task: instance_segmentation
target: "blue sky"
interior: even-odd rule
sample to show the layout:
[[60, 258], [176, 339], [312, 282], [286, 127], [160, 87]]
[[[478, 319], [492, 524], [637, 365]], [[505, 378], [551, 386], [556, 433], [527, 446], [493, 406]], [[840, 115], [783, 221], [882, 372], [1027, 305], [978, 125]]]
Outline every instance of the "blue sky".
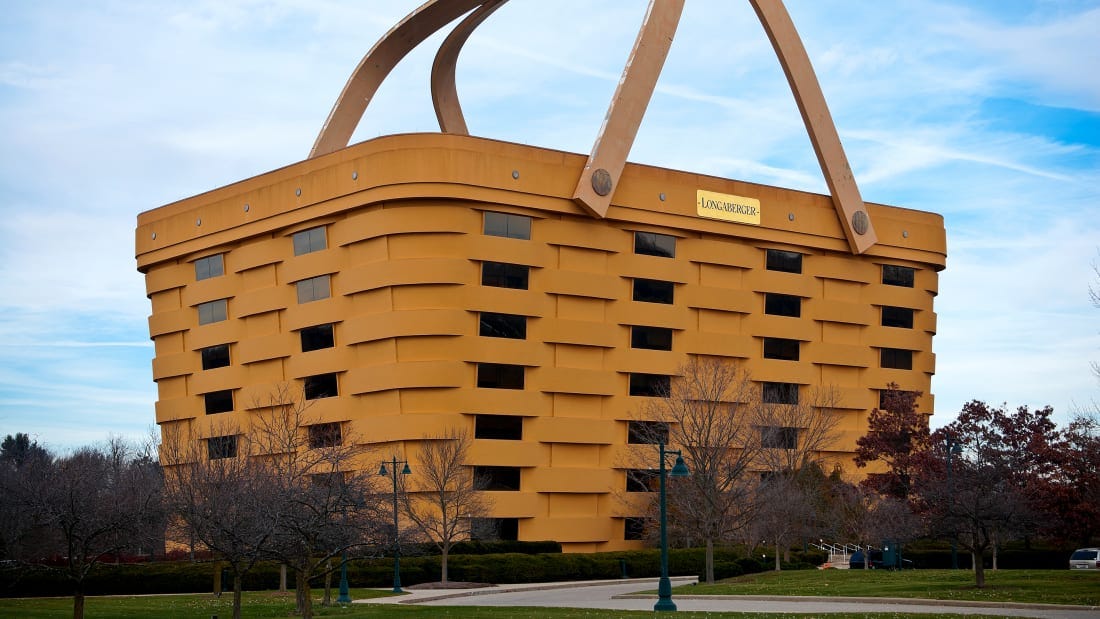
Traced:
[[[201, 0], [192, 2], [39, 0], [9, 3], [0, 17], [0, 382], [0, 435], [21, 431], [59, 449], [103, 440], [110, 433], [141, 438], [154, 424], [147, 298], [132, 253], [137, 213], [303, 159], [352, 69], [381, 34], [417, 5], [419, 0]], [[1088, 365], [1100, 358], [1100, 310], [1090, 307], [1088, 291], [1100, 253], [1100, 2], [1076, 0], [895, 1], [787, 0], [787, 5], [810, 53], [865, 200], [943, 213], [949, 241], [948, 269], [941, 274], [933, 425], [944, 425], [970, 399], [1054, 407], [1060, 420], [1097, 404], [1100, 388]], [[819, 192], [826, 187], [778, 63], [747, 1], [689, 0], [661, 80], [631, 155], [631, 161]], [[645, 10], [645, 1], [512, 0], [489, 19], [469, 41], [459, 62], [458, 87], [472, 134], [583, 153], [588, 153]], [[429, 42], [404, 61], [385, 83], [352, 141], [389, 133], [437, 130], [427, 88], [434, 47]]]

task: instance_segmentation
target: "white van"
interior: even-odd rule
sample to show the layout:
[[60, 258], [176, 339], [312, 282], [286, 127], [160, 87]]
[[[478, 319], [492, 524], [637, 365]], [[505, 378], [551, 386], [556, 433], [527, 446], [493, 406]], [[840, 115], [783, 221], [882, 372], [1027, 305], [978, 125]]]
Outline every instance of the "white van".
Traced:
[[1082, 549], [1077, 549], [1071, 556], [1069, 560], [1069, 569], [1100, 569], [1100, 548], [1084, 548]]

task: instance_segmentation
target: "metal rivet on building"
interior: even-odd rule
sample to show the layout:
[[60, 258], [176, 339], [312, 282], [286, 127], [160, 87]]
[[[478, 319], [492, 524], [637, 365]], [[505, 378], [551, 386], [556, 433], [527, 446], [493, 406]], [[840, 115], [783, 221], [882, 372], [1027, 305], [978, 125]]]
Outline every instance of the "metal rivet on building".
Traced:
[[157, 236], [157, 235], [154, 231], [151, 235], [152, 240], [156, 240]]
[[250, 208], [250, 205], [247, 203], [246, 202], [243, 206], [244, 213], [245, 212], [249, 212]]
[[665, 201], [666, 199], [666, 194], [662, 192], [662, 193], [659, 194], [659, 197], [660, 201]]
[[201, 218], [197, 218], [196, 221], [195, 225], [197, 226], [201, 226], [202, 222]]
[[302, 192], [301, 189], [302, 188], [296, 188], [295, 193], [296, 196], [300, 197]]
[[854, 230], [857, 234], [862, 235], [866, 233], [869, 227], [869, 219], [867, 215], [864, 211], [856, 211], [852, 217], [852, 225]]
[[903, 230], [902, 234], [903, 238], [908, 238], [909, 234], [907, 230]]
[[357, 180], [358, 176], [358, 175], [357, 171], [353, 171], [351, 176], [353, 180]]
[[518, 170], [513, 170], [511, 175], [513, 179], [518, 179], [520, 175]]
[[795, 214], [792, 212], [788, 214], [788, 220], [790, 221], [794, 221], [795, 219]]
[[594, 171], [591, 176], [591, 181], [592, 187], [596, 194], [602, 196], [606, 196], [611, 192], [613, 184], [610, 173], [605, 169], [601, 168]]

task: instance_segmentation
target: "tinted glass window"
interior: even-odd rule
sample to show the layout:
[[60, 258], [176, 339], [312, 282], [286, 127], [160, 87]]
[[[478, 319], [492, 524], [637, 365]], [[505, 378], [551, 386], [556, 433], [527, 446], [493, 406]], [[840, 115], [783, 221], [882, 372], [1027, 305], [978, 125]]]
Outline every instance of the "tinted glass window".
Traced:
[[477, 387], [482, 388], [509, 389], [524, 389], [525, 366], [519, 365], [488, 363], [479, 363], [477, 369]]
[[653, 492], [659, 489], [658, 471], [650, 469], [628, 469], [626, 472], [626, 492]]
[[631, 348], [667, 351], [672, 350], [672, 329], [660, 327], [633, 326], [631, 330]]
[[323, 275], [296, 282], [298, 303], [301, 304], [329, 298], [330, 294], [330, 275]]
[[507, 213], [485, 212], [483, 233], [487, 235], [519, 239], [529, 240], [531, 232], [531, 217]]
[[232, 390], [223, 390], [204, 394], [205, 414], [218, 414], [232, 411], [234, 408]]
[[666, 375], [637, 373], [630, 374], [629, 387], [629, 395], [635, 396], [652, 397], [664, 397], [669, 395], [670, 391], [670, 376]]
[[197, 281], [224, 275], [223, 255], [219, 254], [215, 255], [206, 257], [194, 261], [195, 275]]
[[914, 309], [888, 306], [883, 306], [882, 311], [881, 322], [882, 326], [910, 329], [913, 328]]
[[772, 293], [765, 293], [765, 314], [792, 317], [800, 317], [801, 303], [801, 297], [796, 296]]
[[297, 256], [322, 250], [327, 248], [325, 229], [323, 226], [294, 233], [292, 237], [294, 253]]
[[515, 339], [526, 339], [526, 328], [527, 320], [526, 316], [499, 313], [481, 312], [479, 320], [479, 335], [485, 337], [491, 337]]
[[794, 273], [802, 273], [802, 254], [796, 252], [768, 249], [766, 252], [766, 270]]
[[203, 370], [213, 369], [223, 367], [230, 365], [229, 344], [223, 344], [201, 349], [201, 358]]
[[914, 268], [892, 265], [883, 265], [882, 270], [882, 283], [888, 285], [907, 287], [911, 288], [914, 287], [915, 276], [915, 272]]
[[518, 518], [471, 518], [471, 539], [481, 540], [518, 541]]
[[798, 404], [798, 384], [790, 383], [766, 382], [762, 384], [762, 402], [772, 404], [788, 404], [793, 405]]
[[776, 449], [796, 449], [798, 442], [798, 429], [791, 427], [761, 427], [761, 446], [765, 448]]
[[308, 432], [309, 446], [314, 449], [338, 446], [342, 444], [341, 425], [339, 422], [326, 423], [316, 424], [308, 426]]
[[668, 422], [658, 421], [630, 421], [628, 424], [628, 443], [633, 444], [668, 444], [669, 436], [669, 426]]
[[672, 258], [675, 257], [675, 244], [676, 238], [669, 235], [647, 232], [635, 232], [634, 252], [638, 254]]
[[646, 519], [643, 517], [626, 517], [624, 520], [624, 540], [644, 540], [646, 531]]
[[332, 324], [327, 324], [303, 328], [300, 332], [301, 344], [302, 352], [306, 352], [334, 347], [334, 332]]
[[522, 417], [506, 415], [476, 415], [475, 420], [475, 438], [493, 440], [522, 440]]
[[633, 280], [633, 301], [653, 303], [670, 304], [674, 303], [674, 284], [671, 282], [638, 278]]
[[529, 266], [487, 261], [482, 263], [482, 285], [525, 290], [528, 289], [528, 282]]
[[237, 455], [237, 435], [230, 436], [212, 437], [207, 439], [208, 447], [208, 457], [210, 460], [226, 458], [235, 458]]
[[880, 367], [885, 368], [908, 370], [912, 370], [912, 351], [903, 349], [881, 348]]
[[203, 325], [227, 320], [227, 299], [220, 299], [200, 304], [197, 307], [199, 325]]
[[338, 396], [338, 386], [337, 375], [334, 373], [329, 373], [313, 376], [305, 377], [303, 387], [305, 400], [311, 400]]
[[764, 338], [763, 347], [763, 358], [795, 361], [799, 360], [799, 340], [780, 338]]
[[474, 466], [475, 481], [485, 490], [490, 491], [520, 491], [520, 468], [505, 466]]

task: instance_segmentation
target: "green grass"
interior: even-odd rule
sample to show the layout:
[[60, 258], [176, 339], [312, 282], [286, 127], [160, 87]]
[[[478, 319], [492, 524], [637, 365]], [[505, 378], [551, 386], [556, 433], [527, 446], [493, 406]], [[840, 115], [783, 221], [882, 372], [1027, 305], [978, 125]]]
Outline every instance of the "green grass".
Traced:
[[1010, 570], [986, 571], [986, 585], [984, 589], [975, 588], [973, 573], [968, 570], [913, 570], [900, 572], [884, 570], [806, 570], [798, 571], [770, 572], [739, 577], [709, 585], [684, 586], [676, 589], [674, 594], [828, 596], [891, 597], [1081, 605], [1100, 606], [1100, 571], [1038, 570]]

